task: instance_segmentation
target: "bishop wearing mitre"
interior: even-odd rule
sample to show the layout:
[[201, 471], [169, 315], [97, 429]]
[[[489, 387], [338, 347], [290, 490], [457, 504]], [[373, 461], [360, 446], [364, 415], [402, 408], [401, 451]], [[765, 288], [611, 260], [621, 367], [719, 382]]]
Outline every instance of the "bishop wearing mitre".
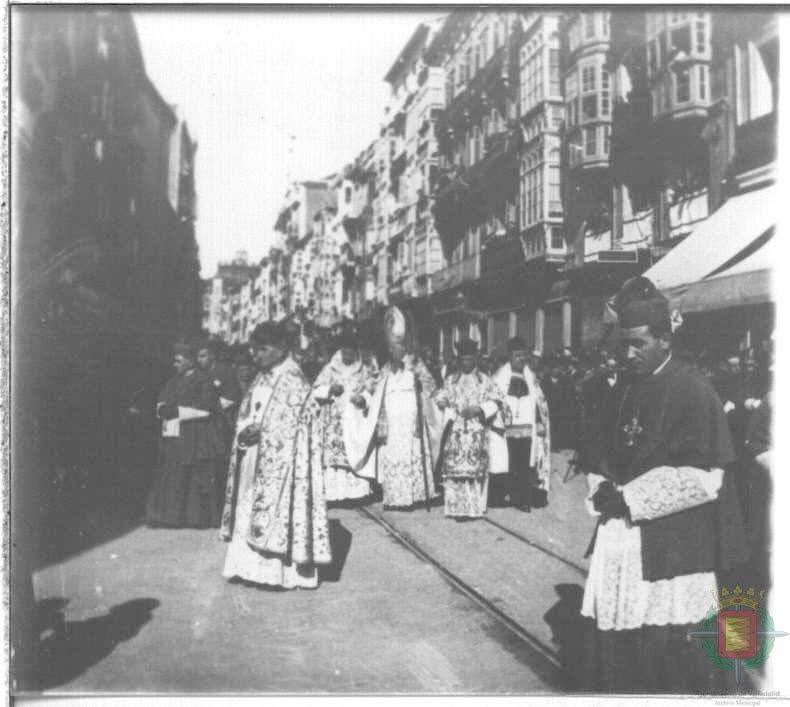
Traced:
[[434, 401], [436, 382], [426, 366], [416, 354], [415, 338], [406, 318], [398, 308], [392, 307], [387, 310], [384, 320], [384, 332], [389, 357], [381, 369], [375, 390], [370, 399], [357, 399], [355, 404], [346, 407], [344, 426], [346, 449], [351, 467], [357, 473], [377, 481], [381, 485], [384, 508], [409, 510], [422, 505], [428, 506], [437, 495], [434, 478], [442, 426], [442, 416]]

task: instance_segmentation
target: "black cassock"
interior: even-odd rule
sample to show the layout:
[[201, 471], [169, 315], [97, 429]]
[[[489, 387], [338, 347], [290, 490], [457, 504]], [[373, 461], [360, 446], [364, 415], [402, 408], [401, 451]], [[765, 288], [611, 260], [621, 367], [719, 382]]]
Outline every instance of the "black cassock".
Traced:
[[158, 406], [188, 407], [211, 412], [209, 417], [180, 422], [178, 437], [161, 437], [159, 460], [156, 477], [148, 497], [146, 519], [149, 524], [176, 527], [218, 527], [220, 519], [220, 511], [217, 505], [216, 476], [216, 461], [224, 453], [224, 441], [214, 418], [220, 414], [219, 398], [211, 380], [202, 372], [193, 370], [185, 374], [175, 376], [168, 381], [159, 396]]
[[[621, 386], [615, 415], [604, 421], [600, 455], [603, 473], [620, 487], [659, 467], [692, 467], [706, 471], [727, 467], [735, 458], [720, 399], [706, 381], [670, 360], [659, 373]], [[687, 638], [691, 625], [668, 624], [610, 631], [590, 626], [583, 658], [582, 686], [589, 691], [616, 692], [660, 692], [695, 693], [716, 691], [721, 679], [700, 646]], [[716, 500], [636, 523], [641, 535], [642, 581], [656, 582], [691, 574], [727, 571], [743, 562], [746, 556], [743, 523], [731, 472], [725, 471]], [[678, 506], [683, 508], [682, 489]]]
[[218, 514], [221, 515], [225, 499], [225, 492], [230, 455], [235, 431], [238, 408], [242, 398], [241, 387], [235, 371], [232, 367], [220, 362], [215, 362], [211, 369], [205, 374], [210, 381], [219, 397], [231, 402], [232, 405], [222, 410], [221, 415], [212, 416], [213, 423], [217, 428], [223, 442], [221, 453], [215, 461], [215, 486], [217, 494], [217, 501]]

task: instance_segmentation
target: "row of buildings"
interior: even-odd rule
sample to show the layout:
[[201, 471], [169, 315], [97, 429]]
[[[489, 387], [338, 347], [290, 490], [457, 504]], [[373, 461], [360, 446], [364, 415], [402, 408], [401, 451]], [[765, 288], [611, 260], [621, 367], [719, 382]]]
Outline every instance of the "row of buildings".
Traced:
[[15, 178], [13, 212], [14, 311], [19, 345], [49, 353], [47, 370], [58, 371], [93, 360], [98, 362], [167, 359], [172, 341], [201, 332], [202, 289], [194, 227], [196, 216], [195, 163], [197, 144], [175, 106], [168, 104], [148, 77], [132, 16], [122, 11], [24, 8], [12, 12], [12, 27], [15, 40], [12, 153]]
[[[766, 12], [609, 9], [582, 11], [458, 11], [416, 28], [385, 77], [392, 90], [379, 136], [336, 175], [291, 185], [277, 220], [271, 251], [240, 280], [217, 275], [207, 292], [204, 324], [213, 335], [242, 343], [257, 321], [295, 315], [329, 323], [338, 317], [369, 318], [390, 303], [410, 311], [425, 341], [445, 353], [461, 336], [472, 336], [491, 352], [517, 333], [539, 352], [598, 343], [608, 332], [604, 303], [628, 276], [648, 271], [682, 241], [696, 264], [697, 277], [683, 279], [683, 268], [665, 267], [658, 284], [679, 302], [691, 283], [725, 271], [769, 241], [774, 232], [740, 233], [750, 191], [772, 194], [778, 82], [778, 34], [776, 17]], [[771, 326], [770, 294], [763, 285], [742, 301], [727, 304], [728, 347], [740, 337], [763, 336]], [[727, 204], [714, 235], [689, 238]], [[724, 309], [710, 300], [707, 306], [687, 313]]]

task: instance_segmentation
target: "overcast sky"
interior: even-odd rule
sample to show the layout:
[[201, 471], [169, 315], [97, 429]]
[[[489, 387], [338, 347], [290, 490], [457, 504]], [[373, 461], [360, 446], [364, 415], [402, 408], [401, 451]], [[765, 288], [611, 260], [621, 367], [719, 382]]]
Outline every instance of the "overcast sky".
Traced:
[[[383, 77], [419, 22], [437, 17], [438, 13], [382, 12], [271, 11], [260, 9], [237, 11], [167, 10], [134, 11], [147, 72], [167, 102], [177, 105], [197, 142], [198, 237], [203, 277], [213, 276], [218, 261], [231, 258], [237, 250], [246, 249], [252, 259], [259, 259], [269, 247], [273, 225], [285, 191], [288, 175], [295, 179], [323, 178], [351, 162], [379, 131], [387, 89]], [[289, 156], [289, 135], [295, 135], [293, 154]]]

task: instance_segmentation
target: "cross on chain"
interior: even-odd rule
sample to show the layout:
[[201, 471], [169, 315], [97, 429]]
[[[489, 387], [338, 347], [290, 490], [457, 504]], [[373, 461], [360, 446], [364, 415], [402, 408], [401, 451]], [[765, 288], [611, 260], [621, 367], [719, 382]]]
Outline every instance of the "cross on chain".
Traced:
[[637, 417], [633, 417], [630, 423], [622, 427], [622, 430], [627, 437], [625, 444], [630, 447], [634, 445], [637, 437], [643, 432], [643, 428], [641, 426]]

